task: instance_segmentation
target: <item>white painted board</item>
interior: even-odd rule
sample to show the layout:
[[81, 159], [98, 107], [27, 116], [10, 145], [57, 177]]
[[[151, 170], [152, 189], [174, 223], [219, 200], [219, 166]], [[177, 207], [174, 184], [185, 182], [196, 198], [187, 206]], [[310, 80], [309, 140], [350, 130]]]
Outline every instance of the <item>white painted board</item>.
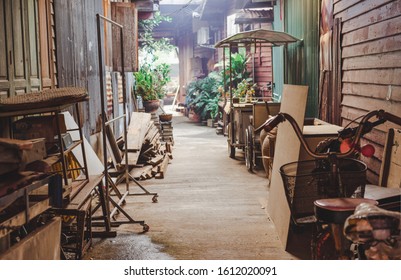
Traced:
[[[279, 124], [278, 129], [275, 147], [275, 154], [273, 164], [268, 203], [268, 212], [274, 223], [279, 237], [284, 247], [286, 248], [287, 243], [290, 219], [290, 210], [286, 198], [283, 184], [281, 176], [279, 172], [280, 167], [284, 164], [298, 160], [300, 149], [300, 142], [297, 137], [295, 132], [289, 122], [287, 121]], [[296, 121], [302, 131], [305, 114], [308, 91], [308, 86], [288, 85], [284, 85], [281, 104], [280, 112], [287, 113], [291, 115]]]
[[[86, 158], [88, 166], [88, 175], [90, 176], [95, 175], [99, 175], [104, 173], [104, 166], [88, 141], [84, 138], [84, 143]], [[68, 129], [76, 129], [79, 127], [71, 115], [68, 111], [62, 113], [64, 116], [66, 127]], [[84, 164], [82, 152], [80, 145], [72, 150], [73, 153], [76, 158], [81, 166], [85, 165]], [[79, 135], [79, 131], [70, 131], [70, 134], [73, 140], [76, 141], [80, 139]]]

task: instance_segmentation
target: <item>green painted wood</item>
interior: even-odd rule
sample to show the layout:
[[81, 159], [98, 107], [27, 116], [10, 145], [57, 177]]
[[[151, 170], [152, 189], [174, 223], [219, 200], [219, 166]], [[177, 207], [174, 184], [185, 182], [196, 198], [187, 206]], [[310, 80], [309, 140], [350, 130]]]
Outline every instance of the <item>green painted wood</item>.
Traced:
[[284, 19], [285, 32], [303, 40], [302, 42], [288, 45], [287, 61], [285, 63], [285, 82], [291, 84], [304, 85], [308, 85], [309, 89], [306, 113], [306, 117], [317, 117], [318, 111], [318, 95], [319, 73], [319, 22], [320, 0], [285, 0]]

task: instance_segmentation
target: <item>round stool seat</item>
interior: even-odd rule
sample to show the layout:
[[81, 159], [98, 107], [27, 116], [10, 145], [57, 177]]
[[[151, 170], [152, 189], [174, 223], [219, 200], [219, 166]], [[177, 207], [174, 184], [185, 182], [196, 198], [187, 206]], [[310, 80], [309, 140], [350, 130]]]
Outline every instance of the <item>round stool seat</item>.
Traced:
[[354, 213], [355, 208], [362, 203], [368, 203], [373, 205], [377, 205], [378, 203], [376, 200], [363, 198], [329, 198], [327, 199], [319, 199], [314, 202], [314, 207], [316, 219], [327, 223], [331, 223], [340, 224], [344, 223], [347, 218]]

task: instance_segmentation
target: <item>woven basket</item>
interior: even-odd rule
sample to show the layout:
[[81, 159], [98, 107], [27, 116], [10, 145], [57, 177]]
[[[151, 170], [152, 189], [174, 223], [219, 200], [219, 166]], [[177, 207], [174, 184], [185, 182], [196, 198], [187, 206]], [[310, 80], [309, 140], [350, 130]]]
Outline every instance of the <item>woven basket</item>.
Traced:
[[67, 87], [65, 88], [51, 89], [35, 92], [14, 96], [8, 98], [0, 99], [0, 112], [7, 112], [26, 109], [27, 108], [31, 109], [35, 109], [58, 106], [70, 104], [86, 100], [89, 97], [85, 88], [71, 87]]
[[292, 215], [296, 218], [308, 216], [314, 214], [314, 201], [323, 198], [348, 197], [355, 196], [363, 197], [366, 181], [366, 174], [367, 166], [363, 162], [353, 159], [339, 159], [338, 164], [338, 175], [335, 179], [330, 172], [328, 166], [322, 166], [322, 161], [313, 161], [315, 160], [293, 162], [282, 166], [280, 170], [285, 189], [286, 197], [289, 204]]

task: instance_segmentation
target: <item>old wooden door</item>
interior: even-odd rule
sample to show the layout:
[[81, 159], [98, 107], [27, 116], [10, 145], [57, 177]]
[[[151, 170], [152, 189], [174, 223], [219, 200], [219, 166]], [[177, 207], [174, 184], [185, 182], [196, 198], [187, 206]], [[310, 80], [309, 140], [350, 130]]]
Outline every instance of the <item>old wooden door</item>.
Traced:
[[36, 90], [40, 88], [38, 52], [37, 41], [37, 12], [35, 0], [0, 0], [0, 17], [1, 21], [0, 28], [0, 98], [2, 98]]

